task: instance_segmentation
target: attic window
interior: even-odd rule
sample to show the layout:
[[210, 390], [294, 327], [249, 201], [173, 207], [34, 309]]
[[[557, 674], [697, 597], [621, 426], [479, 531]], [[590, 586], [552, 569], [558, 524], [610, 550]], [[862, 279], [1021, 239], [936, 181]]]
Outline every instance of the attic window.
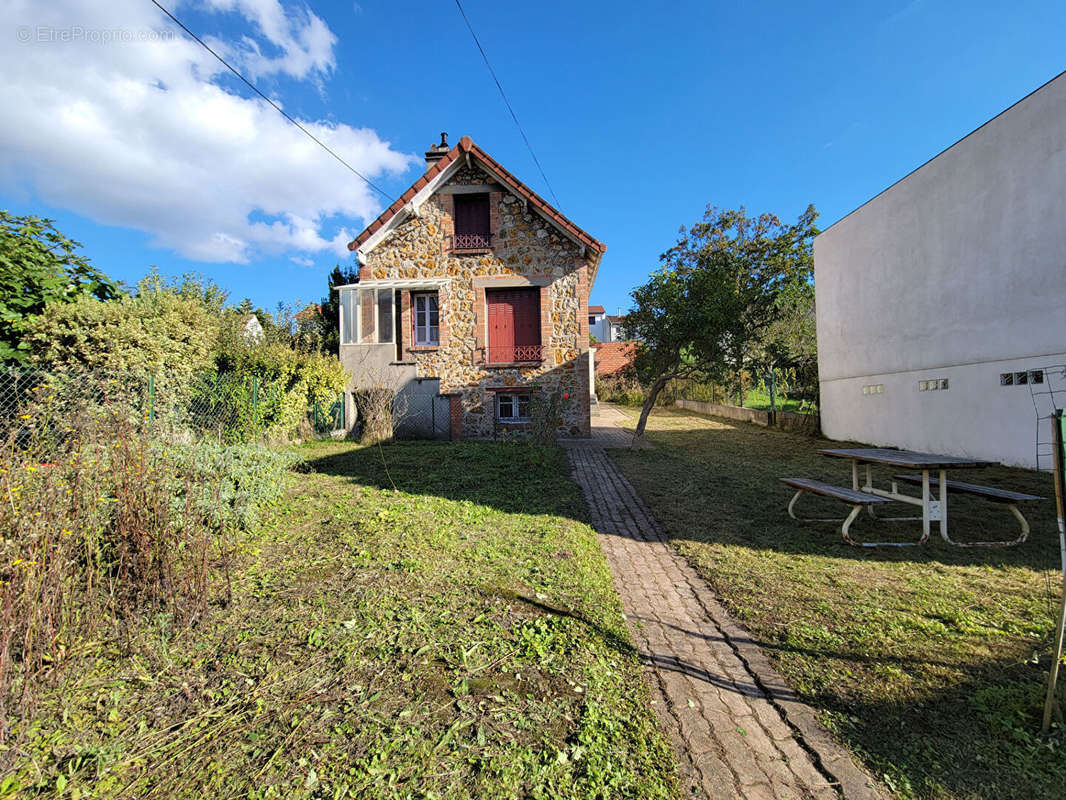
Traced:
[[490, 209], [489, 196], [486, 192], [475, 194], [454, 194], [454, 227], [453, 250], [478, 250], [491, 248]]

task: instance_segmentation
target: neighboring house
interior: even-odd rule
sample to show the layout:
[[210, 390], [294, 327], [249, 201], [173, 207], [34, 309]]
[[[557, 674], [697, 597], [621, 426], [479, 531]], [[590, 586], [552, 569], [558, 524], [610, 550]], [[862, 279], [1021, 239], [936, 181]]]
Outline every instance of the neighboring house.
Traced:
[[264, 334], [264, 330], [261, 323], [255, 314], [248, 314], [241, 325], [241, 335], [247, 341], [254, 343], [262, 341]]
[[615, 375], [624, 370], [631, 365], [635, 356], [638, 343], [627, 341], [619, 341], [615, 342], [605, 342], [593, 346], [595, 357], [595, 377], [607, 377]]
[[821, 233], [814, 244], [821, 426], [830, 438], [995, 460], [1015, 465], [1036, 466], [1036, 415], [1029, 384], [1045, 382], [1044, 368], [1066, 362], [1066, 73], [1044, 85]]
[[386, 383], [401, 392], [409, 423], [421, 433], [460, 439], [493, 437], [502, 430], [528, 429], [539, 408], [559, 404], [558, 434], [585, 438], [590, 434], [588, 328], [588, 297], [606, 247], [539, 197], [466, 136], [453, 148], [443, 141], [426, 152], [427, 172], [350, 244], [359, 262], [359, 282], [340, 288], [341, 361], [354, 374], [349, 390]]
[[605, 323], [606, 329], [606, 337], [601, 341], [614, 342], [626, 341], [623, 331], [623, 324], [626, 316], [607, 315]]
[[294, 315], [294, 319], [298, 322], [310, 322], [321, 316], [321, 306], [316, 303], [310, 303]]
[[606, 319], [606, 313], [603, 306], [595, 305], [590, 305], [588, 309], [588, 320], [590, 336], [594, 337], [599, 341], [605, 341], [607, 336]]

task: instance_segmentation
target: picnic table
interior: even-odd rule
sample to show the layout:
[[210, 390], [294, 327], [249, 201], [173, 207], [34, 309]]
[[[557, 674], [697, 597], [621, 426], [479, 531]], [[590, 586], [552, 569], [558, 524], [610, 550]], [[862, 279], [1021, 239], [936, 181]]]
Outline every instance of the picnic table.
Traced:
[[[854, 545], [861, 545], [849, 536], [848, 528], [864, 507], [873, 518], [887, 521], [922, 520], [922, 533], [918, 542], [867, 542], [860, 546], [904, 546], [925, 544], [929, 539], [933, 522], [938, 523], [940, 535], [947, 543], [958, 546], [993, 546], [1021, 544], [1028, 536], [1029, 526], [1016, 503], [1044, 499], [1039, 497], [1008, 490], [949, 480], [946, 474], [950, 470], [986, 468], [996, 463], [983, 460], [911, 451], [880, 448], [830, 448], [817, 451], [822, 455], [851, 460], [851, 488], [836, 487], [819, 481], [800, 478], [781, 478], [783, 482], [797, 490], [788, 507], [789, 515], [797, 519], [794, 509], [797, 500], [805, 491], [846, 502], [852, 506], [852, 512], [844, 521], [842, 532], [845, 541]], [[948, 497], [953, 493], [977, 496], [995, 503], [1006, 504], [1021, 526], [1021, 534], [1013, 540], [965, 543], [953, 541], [948, 534]], [[879, 518], [874, 510], [877, 505], [894, 501], [919, 506], [922, 510], [921, 517]], [[874, 464], [912, 471], [919, 474], [896, 474], [890, 481], [890, 490], [874, 486], [871, 468]], [[902, 493], [899, 488], [900, 483], [921, 486], [921, 496]]]

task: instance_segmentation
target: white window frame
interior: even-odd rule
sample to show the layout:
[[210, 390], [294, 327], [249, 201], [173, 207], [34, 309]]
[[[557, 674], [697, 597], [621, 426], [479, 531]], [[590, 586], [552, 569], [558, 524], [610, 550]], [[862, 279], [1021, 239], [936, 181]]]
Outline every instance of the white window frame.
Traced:
[[[496, 396], [496, 421], [507, 423], [523, 423], [531, 421], [532, 392], [499, 392]], [[526, 398], [527, 416], [520, 416], [520, 401], [522, 397]], [[503, 416], [503, 407], [505, 399], [511, 410], [511, 416]]]
[[[379, 341], [379, 304], [382, 294], [388, 297], [392, 310], [393, 327], [395, 326], [396, 312], [394, 297], [394, 287], [367, 287], [352, 286], [338, 289], [341, 294], [339, 305], [339, 326], [342, 345], [350, 345], [393, 344], [393, 331], [388, 332], [390, 341], [383, 342]], [[364, 341], [361, 336], [362, 326], [362, 294], [368, 292], [373, 294], [372, 312], [372, 328], [368, 338]], [[353, 305], [355, 317], [353, 330], [355, 335], [355, 341], [346, 340], [347, 329], [345, 315], [345, 293], [350, 293], [355, 296]]]
[[[440, 305], [438, 292], [427, 291], [423, 292], [412, 293], [411, 301], [412, 305], [413, 345], [417, 347], [438, 347], [440, 342]], [[419, 312], [418, 306], [420, 300], [433, 297], [438, 318], [437, 335], [434, 340], [431, 336], [432, 326], [430, 320], [431, 311], [427, 305], [422, 312], [425, 316], [425, 324], [420, 328], [418, 320]], [[420, 332], [425, 336], [425, 340], [420, 340]]]

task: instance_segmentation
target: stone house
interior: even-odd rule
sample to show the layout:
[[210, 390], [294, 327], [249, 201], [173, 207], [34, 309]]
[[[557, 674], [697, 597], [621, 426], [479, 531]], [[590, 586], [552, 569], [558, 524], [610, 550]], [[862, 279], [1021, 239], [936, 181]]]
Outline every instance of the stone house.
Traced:
[[[353, 374], [349, 392], [387, 384], [397, 390], [401, 433], [454, 439], [486, 439], [548, 423], [560, 436], [587, 437], [590, 433], [590, 374], [588, 297], [606, 247], [565, 217], [466, 137], [450, 148], [445, 136], [426, 153], [426, 173], [349, 244], [359, 263], [359, 283], [340, 287], [340, 360]], [[353, 410], [346, 424], [355, 424]]]

